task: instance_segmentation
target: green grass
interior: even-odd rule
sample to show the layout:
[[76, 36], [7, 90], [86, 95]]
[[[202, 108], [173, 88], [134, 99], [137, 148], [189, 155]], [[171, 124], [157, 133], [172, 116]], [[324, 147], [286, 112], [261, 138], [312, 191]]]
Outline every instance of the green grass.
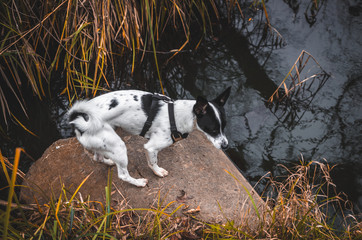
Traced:
[[[259, 210], [259, 216], [253, 224], [248, 220], [239, 225], [235, 224], [237, 219], [228, 219], [225, 224], [216, 224], [203, 222], [191, 216], [182, 216], [175, 214], [182, 210], [183, 204], [179, 205], [175, 202], [165, 203], [163, 198], [159, 193], [156, 207], [132, 209], [128, 207], [124, 201], [116, 204], [116, 208], [111, 206], [112, 178], [111, 170], [109, 171], [107, 187], [105, 185], [106, 199], [104, 203], [82, 198], [78, 191], [89, 176], [71, 194], [64, 185], [58, 198], [53, 198], [46, 204], [23, 205], [19, 202], [14, 189], [24, 187], [16, 184], [16, 177], [24, 175], [16, 169], [22, 149], [17, 149], [13, 165], [4, 157], [0, 155], [3, 172], [9, 184], [9, 195], [5, 209], [0, 209], [0, 235], [5, 239], [362, 239], [362, 222], [353, 215], [344, 216], [342, 207], [345, 202], [339, 194], [334, 194], [335, 187], [329, 174], [332, 169], [328, 164], [313, 161], [303, 162], [292, 170], [283, 167], [288, 173], [282, 181], [269, 180], [269, 185], [274, 191], [274, 198], [266, 198], [267, 205], [264, 211]], [[335, 212], [341, 216], [338, 230], [335, 223], [336, 219]], [[249, 211], [258, 211], [253, 208]], [[8, 173], [11, 168], [13, 173]]]

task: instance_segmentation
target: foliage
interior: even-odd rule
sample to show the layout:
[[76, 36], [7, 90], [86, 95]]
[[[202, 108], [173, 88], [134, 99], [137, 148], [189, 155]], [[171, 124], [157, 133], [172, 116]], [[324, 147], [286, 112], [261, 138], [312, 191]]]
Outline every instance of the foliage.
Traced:
[[[97, 202], [82, 198], [79, 190], [89, 176], [85, 179], [72, 194], [64, 186], [58, 198], [53, 198], [46, 204], [22, 205], [14, 192], [15, 187], [25, 187], [16, 184], [16, 176], [22, 177], [22, 173], [17, 170], [21, 149], [17, 149], [13, 165], [0, 155], [2, 169], [9, 184], [9, 197], [7, 202], [0, 202], [6, 204], [6, 210], [0, 209], [0, 235], [5, 239], [202, 239], [336, 239], [359, 239], [362, 235], [362, 224], [352, 215], [344, 216], [342, 209], [342, 195], [334, 193], [334, 187], [329, 174], [332, 169], [328, 164], [313, 161], [309, 162], [301, 161], [301, 165], [296, 166], [295, 170], [285, 169], [288, 173], [284, 181], [276, 181], [271, 179], [269, 183], [275, 191], [275, 196], [266, 200], [268, 204], [263, 211], [257, 213], [261, 215], [253, 225], [250, 221], [245, 221], [240, 225], [235, 225], [235, 220], [230, 219], [224, 224], [214, 224], [202, 222], [191, 216], [177, 217], [176, 212], [180, 211], [182, 204], [171, 210], [170, 206], [176, 204], [172, 202], [165, 204], [159, 194], [156, 207], [147, 209], [132, 209], [128, 207], [126, 201], [118, 202], [115, 207], [111, 207], [112, 177], [111, 171], [109, 171], [105, 202]], [[334, 213], [342, 214], [339, 230], [335, 228], [338, 219]], [[12, 169], [11, 178], [8, 169]], [[146, 214], [137, 215], [140, 211]]]
[[[182, 31], [184, 36], [183, 43], [170, 52], [170, 56], [174, 56], [188, 44], [190, 36], [190, 23], [197, 21], [205, 34], [211, 23], [209, 14], [218, 15], [214, 1], [176, 0], [152, 0], [142, 1], [130, 0], [124, 1], [116, 0], [86, 1], [72, 0], [32, 1], [28, 0], [22, 1], [5, 0], [0, 3], [0, 30], [2, 37], [0, 44], [0, 74], [4, 81], [0, 88], [0, 103], [5, 123], [14, 106], [7, 100], [15, 97], [17, 103], [26, 115], [26, 107], [22, 95], [22, 88], [28, 85], [40, 100], [50, 94], [47, 89], [54, 74], [60, 75], [65, 80], [63, 94], [67, 94], [70, 103], [81, 94], [87, 96], [95, 95], [98, 90], [108, 87], [110, 83], [106, 73], [110, 69], [115, 80], [115, 60], [132, 56], [131, 62], [124, 61], [133, 71], [138, 58], [140, 62], [146, 52], [154, 52], [155, 64], [158, 71], [158, 66], [156, 53], [157, 43], [165, 32]], [[6, 92], [7, 87], [10, 91], [12, 98]], [[159, 80], [162, 85], [161, 78], [159, 73]]]
[[280, 179], [276, 180], [270, 178], [268, 182], [268, 189], [272, 189], [272, 197], [266, 197], [267, 206], [258, 224], [254, 228], [247, 223], [237, 227], [234, 220], [229, 220], [227, 224], [221, 225], [209, 224], [210, 228], [204, 231], [210, 237], [220, 239], [230, 238], [235, 239], [340, 239], [361, 239], [362, 235], [362, 222], [356, 218], [352, 213], [345, 217], [345, 207], [348, 203], [341, 192], [337, 194], [336, 187], [331, 180], [330, 173], [333, 169], [328, 164], [314, 161], [306, 162], [302, 159], [300, 165], [296, 166], [294, 170], [281, 166], [287, 173], [283, 180]]

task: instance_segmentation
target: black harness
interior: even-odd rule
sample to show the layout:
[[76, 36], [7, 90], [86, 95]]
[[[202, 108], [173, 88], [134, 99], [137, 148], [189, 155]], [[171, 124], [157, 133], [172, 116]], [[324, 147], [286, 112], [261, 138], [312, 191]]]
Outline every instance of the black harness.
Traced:
[[148, 117], [140, 134], [140, 136], [144, 137], [147, 132], [150, 128], [154, 119], [155, 118], [157, 113], [156, 109], [158, 105], [158, 101], [163, 101], [168, 104], [168, 112], [171, 130], [171, 137], [174, 143], [188, 137], [188, 133], [183, 134], [178, 131], [176, 126], [174, 112], [174, 101], [170, 98], [166, 96], [155, 93], [154, 93], [152, 97], [152, 102], [150, 110]]

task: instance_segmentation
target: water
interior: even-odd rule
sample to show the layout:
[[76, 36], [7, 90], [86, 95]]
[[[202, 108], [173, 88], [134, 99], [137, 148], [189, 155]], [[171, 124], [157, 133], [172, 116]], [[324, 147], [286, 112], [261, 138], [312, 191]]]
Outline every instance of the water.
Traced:
[[[362, 149], [362, 67], [362, 6], [359, 2], [331, 0], [324, 1], [312, 25], [306, 20], [305, 13], [310, 7], [307, 1], [290, 1], [295, 5], [279, 0], [267, 2], [267, 8], [271, 24], [283, 37], [279, 45], [267, 44], [256, 45], [262, 38], [257, 32], [247, 35], [253, 29], [265, 21], [260, 11], [253, 15], [251, 21], [246, 25], [238, 21], [225, 24], [216, 31], [214, 37], [204, 41], [196, 52], [184, 52], [162, 67], [163, 80], [169, 96], [180, 98], [194, 98], [199, 95], [214, 97], [228, 86], [232, 86], [232, 93], [225, 108], [228, 116], [228, 123], [226, 131], [231, 147], [227, 153], [253, 185], [269, 171], [275, 176], [281, 173], [278, 164], [290, 166], [298, 163], [302, 154], [305, 160], [327, 161], [330, 165], [339, 164], [332, 172], [334, 181], [341, 190], [347, 193], [356, 206], [362, 209], [362, 164], [360, 160]], [[308, 104], [301, 104], [295, 112], [298, 118], [284, 122], [279, 109], [275, 114], [266, 106], [266, 102], [291, 68], [303, 49], [308, 51], [331, 76], [323, 85], [314, 84], [309, 94], [314, 96]], [[57, 138], [71, 136], [71, 132], [60, 119], [67, 107], [67, 100], [61, 96], [53, 96], [52, 106], [33, 100], [30, 119], [36, 118], [36, 123], [29, 121], [27, 126], [38, 134], [39, 139], [20, 131], [18, 127], [11, 127], [10, 131], [17, 141], [7, 144], [8, 148], [21, 145], [25, 146], [29, 153], [36, 158]], [[128, 70], [120, 71], [119, 77], [123, 85], [115, 85], [114, 89], [135, 87], [156, 91], [158, 85], [152, 65], [145, 62], [132, 76]], [[306, 70], [303, 76], [308, 76], [313, 73]], [[263, 43], [270, 43], [275, 35]], [[319, 72], [317, 67], [310, 70]], [[260, 185], [256, 190], [260, 190], [264, 187]], [[124, 85], [125, 81], [132, 85]], [[255, 46], [247, 45], [254, 42]]]
[[[236, 163], [250, 182], [255, 184], [268, 170], [275, 176], [279, 174], [278, 163], [290, 166], [299, 162], [300, 155], [309, 160], [326, 161], [331, 165], [339, 164], [332, 172], [332, 176], [340, 190], [345, 191], [358, 207], [362, 208], [362, 165], [360, 158], [362, 151], [362, 106], [361, 102], [362, 88], [362, 62], [361, 58], [362, 48], [362, 17], [350, 13], [351, 4], [341, 1], [326, 1], [318, 13], [316, 22], [311, 26], [305, 19], [304, 13], [308, 3], [300, 3], [299, 12], [294, 13], [284, 1], [270, 1], [267, 5], [271, 23], [284, 38], [285, 46], [271, 50], [267, 47], [259, 49], [257, 54], [253, 54], [253, 49], [245, 47], [245, 39], [236, 29], [222, 29], [218, 34], [218, 40], [206, 43], [206, 51], [202, 54], [193, 55], [190, 59], [193, 65], [188, 68], [183, 65], [184, 74], [179, 79], [187, 79], [191, 74], [191, 79], [186, 80], [185, 88], [192, 92], [194, 87], [192, 83], [206, 95], [214, 95], [227, 86], [233, 86], [233, 92], [226, 108], [229, 121], [226, 131], [233, 147], [227, 153]], [[284, 78], [303, 49], [313, 55], [323, 69], [332, 75], [317, 92], [311, 103], [299, 112], [300, 120], [291, 124], [281, 122], [265, 105], [265, 101]], [[256, 60], [260, 65], [264, 64], [264, 69], [257, 66]]]

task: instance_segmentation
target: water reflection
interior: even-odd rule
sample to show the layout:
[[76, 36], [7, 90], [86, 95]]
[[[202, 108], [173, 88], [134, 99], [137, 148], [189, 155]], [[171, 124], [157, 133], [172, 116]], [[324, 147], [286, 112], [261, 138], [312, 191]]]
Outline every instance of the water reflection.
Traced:
[[[187, 61], [177, 60], [170, 64], [166, 70], [171, 85], [180, 85], [174, 92], [182, 89], [180, 96], [195, 96], [201, 93], [212, 98], [221, 90], [230, 85], [234, 87], [226, 109], [229, 119], [226, 131], [233, 147], [226, 152], [253, 184], [269, 170], [274, 175], [282, 174], [276, 168], [278, 162], [290, 166], [297, 163], [301, 153], [307, 159], [321, 161], [327, 160], [329, 164], [339, 164], [332, 173], [338, 187], [347, 193], [358, 206], [362, 208], [362, 165], [359, 159], [362, 152], [362, 110], [361, 97], [362, 87], [361, 83], [362, 70], [358, 66], [362, 65], [361, 60], [357, 52], [361, 53], [361, 41], [357, 36], [362, 30], [362, 19], [352, 16], [346, 11], [342, 12], [338, 9], [349, 9], [345, 2], [335, 1], [324, 2], [323, 8], [318, 13], [318, 19], [311, 28], [301, 13], [288, 10], [289, 6], [282, 1], [274, 1], [268, 4], [271, 21], [289, 44], [279, 49], [262, 48], [255, 52], [249, 44], [250, 40], [243, 35], [243, 29], [223, 28], [217, 35], [217, 40], [209, 39], [196, 53], [187, 55]], [[317, 80], [304, 99], [309, 100], [304, 103], [298, 98], [294, 109], [295, 119], [275, 115], [266, 108], [265, 101], [271, 96], [298, 56], [302, 49], [310, 50], [312, 54], [326, 71], [331, 73], [332, 77], [326, 82], [326, 74]], [[299, 8], [310, 12], [308, 3], [299, 2]], [[259, 59], [263, 54], [271, 57]], [[314, 75], [309, 70], [307, 74]]]

